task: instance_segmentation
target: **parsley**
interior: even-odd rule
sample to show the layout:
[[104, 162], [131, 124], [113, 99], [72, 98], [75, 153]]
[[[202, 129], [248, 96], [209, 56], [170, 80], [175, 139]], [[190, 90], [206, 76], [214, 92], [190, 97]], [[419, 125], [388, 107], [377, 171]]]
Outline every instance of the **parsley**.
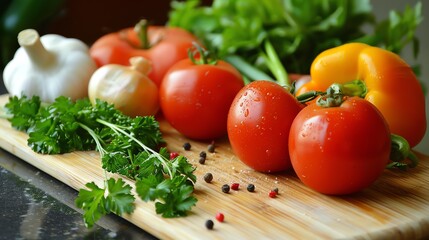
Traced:
[[135, 199], [131, 192], [131, 185], [125, 184], [121, 178], [117, 180], [111, 178], [105, 181], [105, 188], [99, 188], [94, 182], [88, 183], [85, 186], [91, 190], [81, 189], [75, 202], [78, 207], [84, 210], [84, 217], [85, 225], [89, 228], [104, 215], [112, 212], [118, 215], [122, 215], [124, 213], [132, 213], [135, 207], [133, 203]]
[[[166, 217], [175, 217], [184, 216], [196, 204], [197, 199], [192, 195], [196, 178], [193, 173], [195, 169], [183, 155], [169, 161], [169, 154], [165, 148], [159, 147], [164, 141], [157, 122], [153, 116], [149, 116], [132, 118], [124, 115], [112, 105], [102, 101], [97, 101], [94, 105], [87, 99], [82, 99], [75, 102], [65, 97], [58, 97], [53, 104], [43, 106], [37, 96], [31, 98], [14, 96], [9, 98], [9, 102], [5, 106], [10, 121], [13, 127], [29, 134], [28, 145], [36, 152], [44, 154], [60, 154], [74, 151], [97, 150], [100, 154], [103, 169], [107, 172], [116, 173], [136, 181], [136, 192], [143, 201], [155, 201], [156, 213]], [[103, 187], [99, 187], [93, 182], [85, 184], [87, 189], [81, 189], [75, 202], [78, 207], [84, 209], [84, 220], [87, 227], [92, 227], [94, 223], [106, 214], [113, 213], [120, 215], [133, 212], [135, 198], [131, 192], [132, 187], [124, 182], [121, 178], [115, 179], [106, 177]]]

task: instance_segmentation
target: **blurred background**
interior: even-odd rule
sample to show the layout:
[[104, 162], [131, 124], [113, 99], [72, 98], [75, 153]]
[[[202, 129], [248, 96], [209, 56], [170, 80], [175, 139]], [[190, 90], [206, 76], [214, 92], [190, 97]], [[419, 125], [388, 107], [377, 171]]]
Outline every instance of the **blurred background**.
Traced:
[[[130, 0], [125, 1], [107, 0], [99, 1], [89, 0], [0, 0], [0, 13], [4, 16], [6, 11], [9, 17], [6, 19], [2, 18], [1, 21], [15, 21], [16, 29], [26, 25], [26, 28], [36, 28], [41, 35], [49, 33], [54, 33], [79, 39], [90, 45], [97, 39], [103, 35], [124, 28], [133, 26], [139, 20], [143, 18], [150, 20], [151, 24], [156, 25], [161, 25], [165, 24], [168, 18], [168, 12], [170, 8], [170, 1], [166, 0], [158, 1], [152, 1]], [[427, 26], [429, 23], [429, 1], [422, 1], [423, 5], [422, 17], [425, 17], [417, 30], [417, 36], [420, 40], [420, 52], [416, 60], [413, 56], [411, 47], [403, 52], [402, 57], [411, 65], [419, 64], [421, 67], [421, 79], [429, 90], [429, 33]], [[406, 5], [414, 6], [418, 0], [373, 0], [371, 3], [377, 19], [383, 19], [387, 18], [389, 11], [395, 9], [402, 11]], [[3, 63], [15, 50], [16, 42], [16, 36], [6, 36], [3, 31], [0, 36], [2, 40], [0, 44]], [[424, 139], [415, 149], [429, 155], [429, 135], [427, 132]], [[0, 94], [6, 93], [2, 79], [0, 80]], [[426, 113], [429, 114], [429, 97], [426, 95]], [[202, 0], [203, 5], [209, 5], [212, 1], [206, 0]], [[33, 20], [22, 18], [19, 16], [32, 16]], [[2, 63], [0, 71], [2, 72], [4, 66]], [[41, 15], [34, 18], [34, 14]], [[5, 38], [10, 39], [5, 42]], [[10, 6], [14, 4], [12, 8]]]

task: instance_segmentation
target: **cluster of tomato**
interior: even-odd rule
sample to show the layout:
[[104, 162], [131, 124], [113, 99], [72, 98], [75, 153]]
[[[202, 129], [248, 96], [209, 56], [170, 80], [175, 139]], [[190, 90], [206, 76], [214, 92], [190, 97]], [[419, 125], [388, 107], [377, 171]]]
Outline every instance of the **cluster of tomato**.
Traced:
[[[308, 186], [320, 192], [328, 194], [345, 194], [358, 191], [372, 184], [382, 173], [389, 161], [391, 148], [390, 133], [397, 133], [405, 137], [413, 147], [422, 139], [426, 129], [424, 97], [419, 84], [411, 70], [395, 55], [384, 50], [380, 50], [361, 44], [345, 46], [316, 59], [313, 65], [321, 73], [319, 77], [312, 73], [312, 80], [301, 88], [301, 93], [312, 90], [325, 91], [328, 83], [337, 82], [342, 83], [357, 79], [364, 79], [368, 89], [365, 97], [344, 97], [342, 103], [335, 107], [322, 107], [315, 103], [303, 104], [289, 91], [273, 81], [255, 81], [244, 86], [241, 74], [231, 65], [221, 60], [211, 61], [202, 50], [194, 45], [198, 40], [191, 34], [178, 28], [156, 27], [149, 27], [145, 38], [151, 47], [142, 49], [138, 48], [142, 43], [135, 30], [131, 28], [102, 37], [91, 48], [91, 55], [100, 66], [110, 63], [127, 65], [130, 57], [138, 55], [149, 59], [152, 63], [152, 70], [148, 75], [158, 86], [161, 114], [177, 131], [190, 138], [200, 140], [211, 140], [228, 135], [232, 148], [240, 160], [257, 171], [266, 172], [277, 172], [293, 169], [299, 178]], [[393, 69], [388, 67], [381, 71], [381, 65], [393, 65]], [[363, 51], [368, 51], [360, 58], [356, 56]], [[136, 99], [133, 104], [145, 104]], [[334, 67], [325, 68], [328, 62]]]

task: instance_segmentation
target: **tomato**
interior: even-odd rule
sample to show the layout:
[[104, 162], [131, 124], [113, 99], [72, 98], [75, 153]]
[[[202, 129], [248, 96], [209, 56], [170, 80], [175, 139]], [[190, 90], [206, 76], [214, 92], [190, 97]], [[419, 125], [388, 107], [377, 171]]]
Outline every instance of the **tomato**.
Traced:
[[322, 107], [315, 104], [311, 104], [302, 110], [296, 117], [292, 124], [289, 139], [289, 151], [293, 168], [301, 181], [309, 187], [321, 193], [334, 195], [354, 193], [368, 187], [381, 175], [389, 160], [390, 148], [390, 131], [386, 121], [378, 109], [368, 101], [357, 97], [351, 97], [342, 102], [340, 106], [334, 107]]
[[[187, 53], [188, 49], [192, 47], [197, 38], [192, 34], [183, 29], [175, 27], [155, 26], [146, 26], [147, 22], [143, 20], [137, 24], [135, 28], [127, 28], [117, 32], [107, 34], [96, 40], [90, 49], [90, 54], [99, 66], [110, 64], [128, 65], [130, 58], [134, 56], [142, 56], [152, 61], [152, 69], [149, 74], [149, 78], [156, 83], [158, 88], [165, 74], [172, 65], [179, 61], [188, 57]], [[140, 30], [142, 34], [140, 34], [135, 30]]]
[[185, 136], [190, 138], [202, 140], [208, 140], [218, 138], [226, 135], [227, 131], [226, 126], [228, 110], [235, 96], [244, 85], [241, 74], [234, 67], [228, 63], [220, 60], [215, 64], [197, 64], [188, 58], [180, 61], [171, 67], [165, 76], [160, 87], [160, 101], [162, 113], [167, 121], [177, 130]]
[[255, 81], [247, 85], [238, 93], [231, 106], [228, 117], [228, 135], [231, 146], [233, 150], [240, 160], [247, 165], [257, 171], [266, 172], [275, 172], [290, 169], [291, 165], [288, 150], [288, 139], [290, 127], [295, 117], [302, 108], [301, 104], [284, 88], [274, 82], [259, 80], [261, 81]]

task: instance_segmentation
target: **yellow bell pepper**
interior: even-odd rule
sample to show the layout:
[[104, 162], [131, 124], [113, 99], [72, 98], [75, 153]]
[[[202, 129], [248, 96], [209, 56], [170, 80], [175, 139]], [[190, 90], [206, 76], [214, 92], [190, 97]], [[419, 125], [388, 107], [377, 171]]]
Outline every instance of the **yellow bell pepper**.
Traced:
[[300, 87], [297, 91], [297, 95], [311, 91], [325, 91], [331, 84], [336, 83], [344, 84], [358, 80], [366, 88], [362, 96], [377, 107], [385, 118], [389, 126], [392, 133], [404, 137], [409, 143], [412, 148], [419, 143], [425, 134], [426, 128], [425, 100], [422, 88], [418, 80], [409, 65], [397, 55], [389, 51], [379, 48], [360, 43], [349, 43], [335, 48], [329, 49], [323, 52], [316, 57], [311, 66], [311, 80]]

